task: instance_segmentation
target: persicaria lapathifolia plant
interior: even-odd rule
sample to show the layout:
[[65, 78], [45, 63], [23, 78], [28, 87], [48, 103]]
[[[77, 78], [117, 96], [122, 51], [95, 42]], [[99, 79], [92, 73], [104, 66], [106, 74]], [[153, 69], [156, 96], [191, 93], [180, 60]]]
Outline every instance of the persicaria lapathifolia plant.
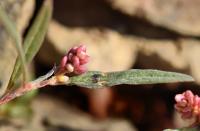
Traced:
[[88, 71], [84, 64], [87, 64], [89, 60], [89, 56], [86, 52], [86, 48], [83, 44], [79, 46], [76, 46], [70, 49], [62, 58], [59, 65], [55, 67], [46, 74], [33, 81], [25, 83], [20, 87], [14, 90], [8, 91], [0, 100], [0, 105], [22, 95], [29, 91], [43, 87], [49, 85], [76, 85], [82, 87], [93, 89], [106, 87], [110, 87], [121, 84], [128, 84], [133, 85], [146, 84], [167, 83], [182, 82], [186, 82], [193, 81], [192, 77], [184, 74], [178, 73], [147, 69], [145, 70], [137, 69], [133, 69], [124, 71], [108, 72], [92, 71]]

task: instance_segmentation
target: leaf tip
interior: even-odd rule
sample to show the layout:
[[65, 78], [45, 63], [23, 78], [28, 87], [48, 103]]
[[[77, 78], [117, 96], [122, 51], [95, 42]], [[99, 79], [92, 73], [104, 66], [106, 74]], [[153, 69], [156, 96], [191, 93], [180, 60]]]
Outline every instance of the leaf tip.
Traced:
[[184, 74], [181, 74], [185, 76], [184, 77], [183, 81], [188, 82], [192, 82], [196, 80], [192, 77], [192, 76]]

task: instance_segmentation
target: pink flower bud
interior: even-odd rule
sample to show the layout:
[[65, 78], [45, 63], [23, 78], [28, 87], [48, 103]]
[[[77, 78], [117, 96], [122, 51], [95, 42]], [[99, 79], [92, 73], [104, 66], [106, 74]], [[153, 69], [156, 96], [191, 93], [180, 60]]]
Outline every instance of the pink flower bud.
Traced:
[[72, 61], [72, 57], [75, 55], [73, 53], [69, 52], [67, 56], [69, 61]]
[[73, 72], [74, 70], [74, 66], [73, 68], [72, 64], [66, 64], [66, 68], [69, 73]]
[[78, 57], [77, 56], [73, 56], [72, 59], [72, 63], [74, 67], [78, 67], [80, 65], [80, 61]]
[[78, 47], [76, 46], [72, 48], [67, 52], [74, 54], [77, 52]]
[[76, 68], [75, 69], [74, 73], [77, 74], [81, 74], [86, 72], [87, 70], [85, 66], [80, 66]]
[[175, 100], [178, 102], [180, 102], [185, 98], [184, 95], [180, 94], [178, 94], [175, 96]]
[[89, 62], [89, 56], [87, 54], [87, 57], [86, 55], [84, 59], [80, 59], [80, 64], [83, 65]]
[[195, 105], [198, 105], [199, 99], [198, 95], [194, 95], [196, 96], [193, 96], [193, 103], [191, 104]]
[[86, 52], [86, 46], [84, 45], [80, 45], [77, 49], [77, 53], [84, 52]]
[[60, 68], [66, 67], [65, 66], [67, 62], [67, 58], [68, 60], [67, 56], [64, 56], [61, 61], [60, 66]]
[[193, 100], [194, 94], [189, 90], [187, 90], [184, 95], [187, 99], [190, 104], [193, 104], [194, 101]]
[[84, 52], [80, 52], [76, 54], [78, 55], [77, 56], [81, 59], [85, 59], [85, 57], [87, 57], [86, 53]]

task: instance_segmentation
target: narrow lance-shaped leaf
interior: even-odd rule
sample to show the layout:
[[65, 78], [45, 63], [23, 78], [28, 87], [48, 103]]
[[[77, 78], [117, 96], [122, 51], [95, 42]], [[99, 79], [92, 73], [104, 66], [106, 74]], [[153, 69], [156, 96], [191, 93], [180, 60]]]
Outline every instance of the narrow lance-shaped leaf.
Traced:
[[8, 15], [0, 5], [0, 20], [1, 22], [4, 26], [9, 35], [10, 35], [14, 42], [12, 42], [16, 48], [19, 55], [19, 60], [22, 64], [24, 77], [24, 80], [26, 80], [27, 73], [26, 69], [25, 60], [24, 52], [22, 48], [22, 43], [21, 36], [17, 30], [15, 23], [13, 23], [13, 22], [9, 17]]
[[83, 87], [92, 88], [96, 88], [109, 87], [121, 84], [129, 84], [133, 85], [146, 84], [152, 84], [165, 83], [184, 82], [194, 81], [192, 77], [191, 76], [179, 73], [162, 71], [156, 70], [149, 70], [151, 69], [143, 70], [137, 69], [134, 69], [126, 71], [112, 72], [104, 73], [96, 71], [90, 71], [82, 75], [70, 77], [69, 85], [70, 84], [75, 85]]
[[[25, 38], [24, 43], [24, 49], [25, 53], [26, 61], [29, 62], [33, 59], [36, 54], [41, 46], [48, 28], [49, 22], [51, 18], [52, 14], [52, 0], [45, 0], [45, 1], [39, 12], [39, 13], [36, 18], [27, 35]], [[9, 90], [12, 86], [13, 87], [14, 82], [17, 80], [21, 73], [21, 64], [19, 60], [20, 59], [17, 59], [11, 78], [9, 82], [8, 88]]]

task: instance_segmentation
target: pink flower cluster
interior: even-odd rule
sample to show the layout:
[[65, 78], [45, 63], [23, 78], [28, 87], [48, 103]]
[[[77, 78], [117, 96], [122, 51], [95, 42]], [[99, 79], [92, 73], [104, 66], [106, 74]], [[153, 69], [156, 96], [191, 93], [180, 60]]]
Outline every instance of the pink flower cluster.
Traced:
[[200, 117], [200, 97], [197, 95], [195, 95], [189, 90], [186, 91], [181, 94], [177, 94], [175, 97], [175, 101], [177, 102], [175, 105], [175, 109], [180, 113], [181, 113], [182, 118], [185, 119], [195, 118], [197, 123], [197, 120], [199, 123]]
[[78, 46], [76, 46], [70, 49], [66, 54], [67, 55], [64, 55], [60, 63], [60, 66], [58, 71], [57, 74], [63, 74], [68, 73], [81, 74], [86, 72], [87, 70], [85, 66], [86, 62], [87, 64], [89, 60], [89, 56], [86, 53], [86, 46], [82, 45]]

